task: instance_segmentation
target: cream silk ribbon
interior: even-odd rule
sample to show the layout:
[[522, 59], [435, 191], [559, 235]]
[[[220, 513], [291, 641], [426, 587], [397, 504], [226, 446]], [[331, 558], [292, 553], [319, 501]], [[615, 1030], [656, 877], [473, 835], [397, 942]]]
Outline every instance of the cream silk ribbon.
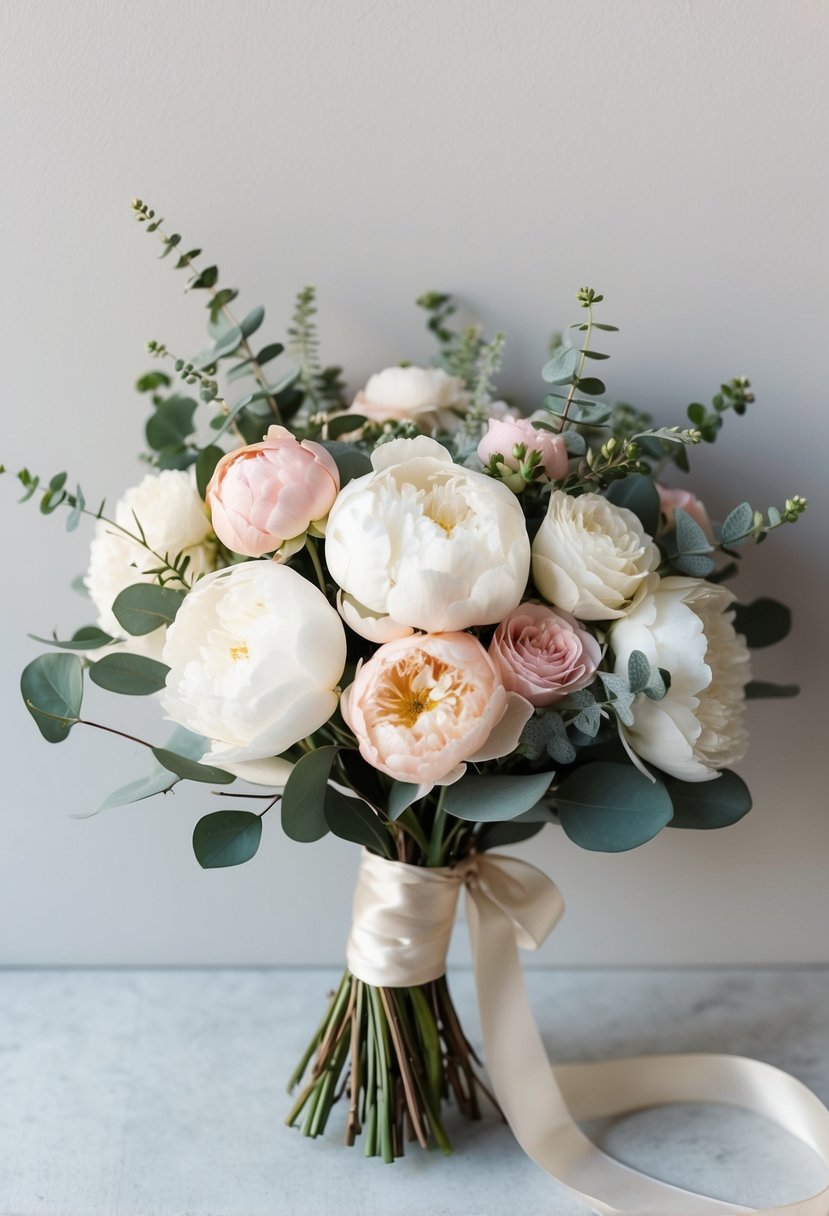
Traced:
[[[600, 1216], [722, 1216], [759, 1211], [686, 1191], [637, 1172], [601, 1152], [580, 1129], [577, 1122], [677, 1102], [702, 1101], [739, 1106], [767, 1117], [811, 1147], [829, 1168], [829, 1111], [800, 1081], [768, 1064], [737, 1056], [696, 1054], [650, 1056], [551, 1067], [527, 998], [517, 947], [537, 949], [563, 914], [564, 902], [555, 884], [536, 868], [516, 858], [485, 852], [450, 868], [422, 868], [389, 861], [364, 851], [347, 954], [349, 970], [358, 978], [374, 986], [403, 987], [425, 983], [442, 975], [460, 887], [467, 888], [467, 913], [487, 1067], [497, 1099], [518, 1142], [538, 1165]], [[763, 1209], [764, 1216], [829, 1216], [829, 1184], [820, 1193], [796, 1203]]]

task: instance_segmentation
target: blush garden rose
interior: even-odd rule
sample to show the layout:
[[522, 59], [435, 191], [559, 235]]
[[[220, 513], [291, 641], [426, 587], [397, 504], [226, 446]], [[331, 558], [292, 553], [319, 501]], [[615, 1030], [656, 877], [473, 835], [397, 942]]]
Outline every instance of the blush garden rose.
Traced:
[[593, 681], [601, 658], [601, 649], [596, 639], [569, 614], [537, 603], [523, 603], [497, 627], [488, 651], [498, 669], [505, 687], [523, 696], [535, 707], [550, 706], [568, 695], [585, 687]]

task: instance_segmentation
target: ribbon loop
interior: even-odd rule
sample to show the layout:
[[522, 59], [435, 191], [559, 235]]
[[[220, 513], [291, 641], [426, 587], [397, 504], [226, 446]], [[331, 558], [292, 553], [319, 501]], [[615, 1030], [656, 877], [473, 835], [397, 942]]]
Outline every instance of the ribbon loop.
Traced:
[[[738, 1105], [772, 1119], [812, 1148], [829, 1168], [829, 1110], [801, 1082], [768, 1064], [736, 1056], [693, 1054], [643, 1057], [551, 1067], [531, 1011], [516, 946], [537, 949], [561, 917], [565, 905], [556, 885], [536, 868], [516, 858], [490, 853], [471, 856], [455, 867], [428, 868], [387, 861], [365, 851], [355, 894], [354, 919], [348, 947], [348, 966], [357, 977], [375, 986], [407, 987], [425, 983], [442, 975], [460, 887], [467, 887], [467, 912], [486, 1062], [495, 1094], [517, 1141], [537, 1164], [599, 1216], [743, 1216], [759, 1212], [662, 1183], [603, 1154], [583, 1133], [576, 1122], [604, 1115], [618, 1115], [655, 1105], [692, 1101]], [[762, 1210], [764, 1216], [829, 1216], [829, 1184], [817, 1194], [795, 1203]]]

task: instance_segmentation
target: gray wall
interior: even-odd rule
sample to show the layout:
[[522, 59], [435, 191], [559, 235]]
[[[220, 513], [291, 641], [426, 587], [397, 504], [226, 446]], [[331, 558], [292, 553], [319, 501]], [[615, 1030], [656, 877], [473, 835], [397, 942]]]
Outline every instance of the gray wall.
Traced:
[[[326, 356], [346, 363], [354, 389], [372, 369], [429, 352], [413, 297], [431, 287], [454, 289], [488, 325], [510, 331], [505, 383], [534, 403], [547, 332], [572, 320], [574, 289], [587, 282], [606, 292], [606, 317], [622, 326], [607, 373], [614, 393], [653, 409], [662, 423], [679, 421], [686, 402], [709, 397], [722, 377], [750, 372], [759, 398], [748, 420], [730, 419], [718, 447], [697, 452], [697, 482], [715, 515], [745, 496], [764, 505], [799, 490], [813, 502], [805, 522], [746, 556], [742, 598], [775, 591], [794, 604], [798, 628], [786, 644], [757, 656], [758, 675], [805, 684], [801, 700], [752, 707], [753, 748], [742, 769], [756, 794], [756, 811], [728, 833], [666, 833], [638, 853], [611, 858], [582, 853], [552, 829], [527, 851], [557, 878], [570, 904], [566, 921], [540, 958], [560, 962], [827, 961], [826, 729], [819, 729], [821, 674], [826, 675], [825, 458], [826, 238], [825, 72], [829, 11], [819, 0], [698, 0], [692, 4], [454, 0], [170, 2], [40, 2], [3, 6], [2, 146], [3, 461], [50, 473], [65, 467], [92, 493], [113, 497], [142, 474], [135, 458], [144, 413], [130, 383], [148, 364], [143, 343], [153, 336], [186, 353], [201, 346], [202, 309], [130, 217], [128, 199], [139, 193], [215, 260], [248, 303], [269, 305], [272, 337], [282, 335], [295, 289], [317, 283]], [[89, 613], [67, 584], [85, 566], [87, 534], [64, 535], [62, 520], [15, 504], [16, 486], [0, 480], [4, 541], [2, 696], [3, 828], [0, 856], [0, 957], [9, 962], [334, 962], [342, 956], [356, 851], [335, 841], [300, 848], [269, 824], [258, 858], [237, 870], [202, 873], [188, 845], [195, 818], [217, 802], [205, 790], [74, 821], [145, 764], [138, 748], [79, 730], [59, 749], [40, 740], [17, 695], [18, 670], [38, 649], [25, 635], [81, 625]], [[90, 694], [88, 713], [160, 737], [151, 706]]]

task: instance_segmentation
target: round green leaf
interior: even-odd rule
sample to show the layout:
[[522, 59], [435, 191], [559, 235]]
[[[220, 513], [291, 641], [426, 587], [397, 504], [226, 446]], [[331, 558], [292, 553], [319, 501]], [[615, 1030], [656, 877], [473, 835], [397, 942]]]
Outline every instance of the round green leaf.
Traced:
[[335, 789], [327, 788], [324, 803], [324, 818], [331, 832], [342, 839], [365, 846], [387, 858], [391, 856], [390, 848], [391, 840], [389, 833], [375, 812], [364, 801], [348, 798]]
[[21, 676], [20, 688], [25, 703], [44, 739], [52, 743], [60, 742], [67, 737], [71, 728], [79, 718], [83, 694], [83, 665], [77, 655], [62, 653], [40, 655], [26, 666]]
[[548, 790], [554, 774], [550, 771], [524, 776], [483, 776], [468, 774], [446, 788], [444, 807], [447, 813], [464, 820], [475, 822], [493, 822], [513, 819], [534, 807]]
[[300, 843], [309, 843], [322, 838], [330, 830], [325, 817], [326, 794], [331, 768], [340, 747], [334, 746], [325, 746], [306, 753], [294, 766], [285, 785], [281, 802], [281, 819], [283, 829], [288, 837]]
[[186, 594], [182, 591], [150, 583], [137, 583], [123, 589], [113, 602], [112, 611], [121, 626], [131, 635], [140, 637], [172, 622]]
[[198, 493], [204, 500], [207, 487], [218, 462], [225, 454], [224, 450], [216, 445], [209, 445], [201, 450], [196, 461], [196, 477]]
[[350, 481], [371, 472], [373, 467], [370, 458], [352, 445], [340, 441], [329, 440], [320, 442], [326, 448], [337, 465], [341, 486], [345, 486]]
[[31, 634], [27, 635], [33, 640], [61, 649], [71, 651], [90, 651], [111, 643], [114, 639], [109, 635], [95, 626], [85, 626], [77, 630], [71, 639], [65, 640], [59, 640], [55, 638], [46, 638]]
[[91, 665], [89, 671], [90, 679], [101, 688], [124, 695], [148, 695], [163, 689], [169, 668], [163, 663], [138, 655], [127, 653], [116, 653], [104, 657]]
[[146, 424], [145, 433], [148, 444], [154, 451], [159, 451], [171, 445], [181, 444], [194, 430], [193, 416], [197, 406], [196, 401], [190, 398], [175, 396], [161, 402]]
[[262, 833], [262, 820], [258, 814], [241, 810], [223, 810], [203, 816], [195, 826], [192, 843], [196, 859], [203, 868], [220, 868], [234, 866], [248, 861], [257, 853]]
[[672, 827], [707, 830], [729, 826], [737, 822], [750, 811], [752, 804], [751, 795], [744, 781], [736, 773], [725, 769], [718, 777], [709, 781], [693, 783], [684, 782], [668, 777], [665, 782], [673, 807]]
[[660, 510], [658, 493], [651, 478], [641, 474], [633, 474], [611, 483], [606, 495], [608, 500], [616, 505], [631, 510], [639, 519], [645, 531], [651, 536], [655, 535], [658, 529]]
[[651, 839], [671, 820], [673, 812], [671, 799], [664, 784], [652, 781], [632, 765], [601, 761], [586, 765], [567, 776], [555, 792], [556, 806], [564, 832], [579, 846], [592, 851], [619, 852], [636, 848]]

